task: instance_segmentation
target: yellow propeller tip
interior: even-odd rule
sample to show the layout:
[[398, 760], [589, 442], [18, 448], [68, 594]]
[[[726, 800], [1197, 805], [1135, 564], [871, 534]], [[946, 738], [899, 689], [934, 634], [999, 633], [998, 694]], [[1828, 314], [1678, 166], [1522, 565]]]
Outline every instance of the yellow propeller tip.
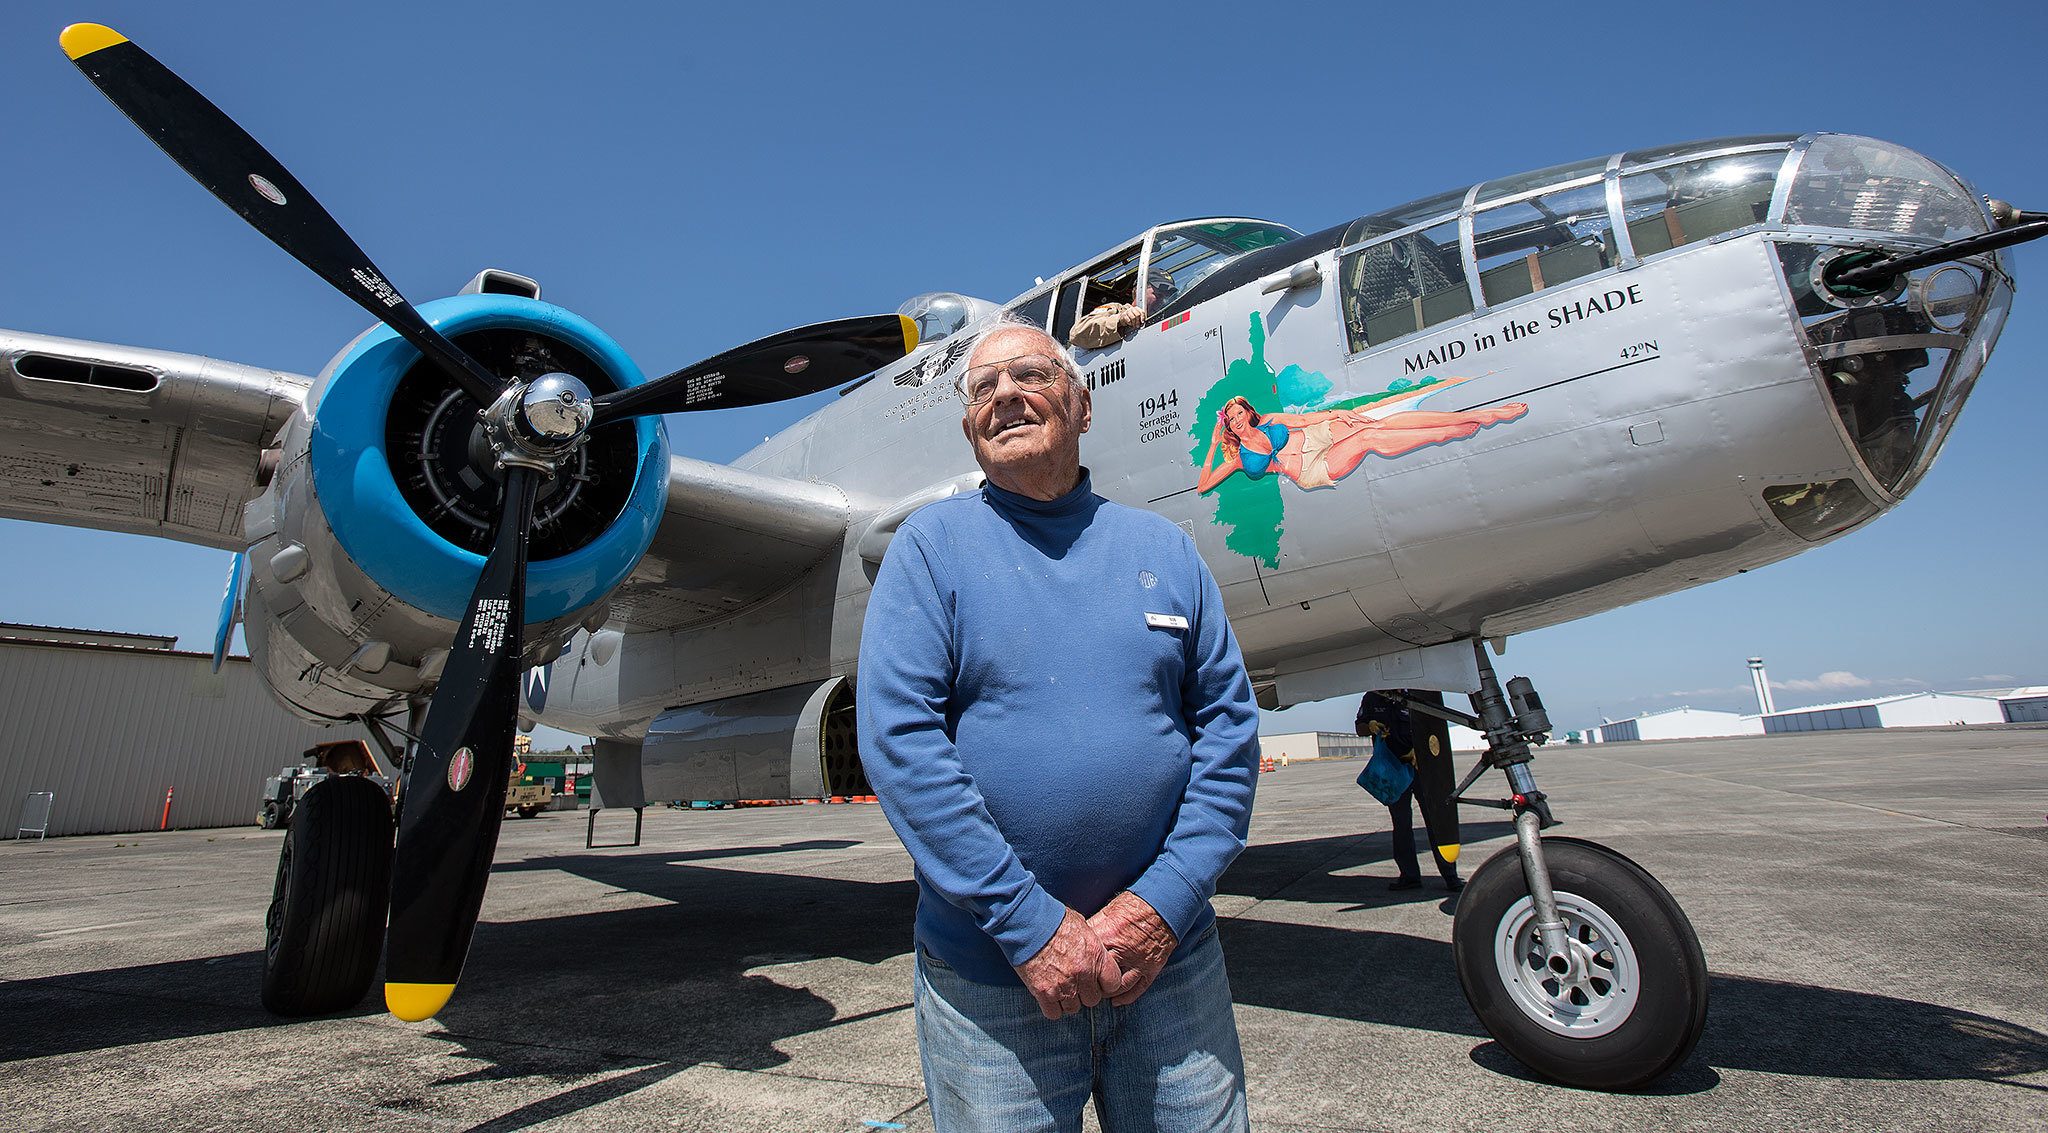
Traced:
[[907, 316], [899, 315], [904, 343], [904, 352], [906, 356], [916, 349], [920, 338], [916, 322]]
[[1461, 848], [1460, 844], [1450, 844], [1436, 847], [1436, 851], [1446, 862], [1455, 863], [1458, 859]]
[[69, 59], [76, 60], [105, 48], [128, 42], [126, 37], [106, 26], [92, 23], [80, 23], [67, 26], [60, 35], [60, 45]]
[[385, 996], [387, 1007], [392, 1015], [405, 1022], [422, 1022], [434, 1016], [448, 1001], [454, 989], [454, 984], [385, 983]]

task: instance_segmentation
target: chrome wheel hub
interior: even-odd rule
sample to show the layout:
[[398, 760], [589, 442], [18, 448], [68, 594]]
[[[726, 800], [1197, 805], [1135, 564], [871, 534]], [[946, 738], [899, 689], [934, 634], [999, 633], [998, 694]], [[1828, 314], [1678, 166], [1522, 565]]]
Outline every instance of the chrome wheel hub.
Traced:
[[1556, 893], [1558, 913], [1565, 926], [1565, 956], [1554, 956], [1543, 944], [1532, 899], [1526, 896], [1505, 911], [1496, 930], [1495, 959], [1500, 980], [1517, 1007], [1545, 1029], [1572, 1038], [1594, 1038], [1617, 1029], [1632, 1014], [1640, 992], [1640, 965], [1627, 935], [1606, 911], [1583, 897], [1561, 890]]

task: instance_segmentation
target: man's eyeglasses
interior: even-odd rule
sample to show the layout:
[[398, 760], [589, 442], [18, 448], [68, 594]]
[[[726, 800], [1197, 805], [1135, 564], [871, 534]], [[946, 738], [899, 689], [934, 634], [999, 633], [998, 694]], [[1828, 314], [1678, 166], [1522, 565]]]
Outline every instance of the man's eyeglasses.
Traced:
[[964, 403], [970, 407], [985, 403], [993, 396], [1001, 373], [1007, 372], [1015, 385], [1023, 390], [1034, 391], [1046, 388], [1063, 376], [1065, 371], [1056, 361], [1042, 354], [1028, 354], [969, 368], [956, 383], [956, 390]]

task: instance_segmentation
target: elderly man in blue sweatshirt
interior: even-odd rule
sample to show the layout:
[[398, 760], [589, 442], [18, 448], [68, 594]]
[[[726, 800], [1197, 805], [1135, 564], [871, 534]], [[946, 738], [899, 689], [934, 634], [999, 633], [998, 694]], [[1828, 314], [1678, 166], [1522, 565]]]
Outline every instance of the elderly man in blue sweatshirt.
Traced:
[[1187, 535], [1164, 518], [1095, 496], [1078, 454], [1092, 406], [1071, 356], [1039, 328], [1014, 322], [983, 332], [957, 385], [966, 409], [961, 425], [985, 477], [984, 488], [919, 509], [894, 536], [870, 596], [858, 675], [860, 753], [881, 804], [914, 861], [919, 889], [915, 1002], [925, 1084], [938, 1130], [1076, 1130], [1091, 1097], [1104, 1130], [1230, 1130], [1247, 1128], [1242, 1062], [1210, 899], [1222, 872], [1244, 845], [1256, 778], [1257, 720], [1251, 688], [1216, 585]]

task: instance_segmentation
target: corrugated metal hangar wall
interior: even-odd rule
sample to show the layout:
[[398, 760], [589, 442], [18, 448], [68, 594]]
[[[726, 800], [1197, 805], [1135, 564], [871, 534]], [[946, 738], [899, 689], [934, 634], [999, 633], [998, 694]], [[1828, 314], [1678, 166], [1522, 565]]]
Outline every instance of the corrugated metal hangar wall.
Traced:
[[230, 658], [215, 675], [209, 654], [109, 645], [0, 638], [0, 838], [14, 837], [27, 795], [42, 791], [55, 792], [49, 835], [132, 832], [159, 829], [167, 789], [176, 788], [169, 819], [171, 829], [253, 825], [264, 781], [316, 742], [369, 737], [358, 725], [320, 729], [290, 714], [274, 699], [248, 659]]

